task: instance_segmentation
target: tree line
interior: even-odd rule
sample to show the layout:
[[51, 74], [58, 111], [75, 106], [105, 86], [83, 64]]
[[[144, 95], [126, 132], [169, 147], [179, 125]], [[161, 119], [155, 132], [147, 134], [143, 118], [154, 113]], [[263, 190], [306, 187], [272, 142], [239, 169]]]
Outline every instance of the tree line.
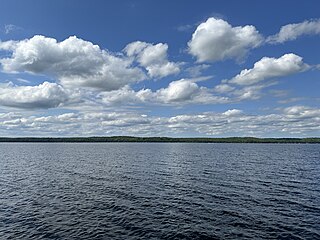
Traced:
[[182, 138], [160, 137], [143, 137], [121, 136], [113, 136], [109, 137], [16, 137], [12, 138], [6, 137], [0, 137], [0, 142], [170, 142], [193, 143], [320, 143], [320, 138], [266, 138], [244, 137], [237, 137], [215, 138]]

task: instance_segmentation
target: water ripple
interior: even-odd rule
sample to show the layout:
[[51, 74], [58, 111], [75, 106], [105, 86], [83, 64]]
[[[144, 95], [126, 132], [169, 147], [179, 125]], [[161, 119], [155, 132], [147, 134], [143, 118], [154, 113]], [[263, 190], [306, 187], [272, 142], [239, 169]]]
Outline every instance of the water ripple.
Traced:
[[75, 144], [45, 144], [1, 143], [0, 148], [2, 155], [0, 162], [0, 239], [173, 239], [320, 239], [320, 145], [270, 144], [170, 144], [143, 143]]

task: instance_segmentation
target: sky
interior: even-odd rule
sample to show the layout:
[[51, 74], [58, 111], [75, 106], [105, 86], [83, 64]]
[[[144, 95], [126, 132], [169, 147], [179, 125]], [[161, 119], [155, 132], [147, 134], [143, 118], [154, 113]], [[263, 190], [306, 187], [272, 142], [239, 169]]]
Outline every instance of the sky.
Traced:
[[319, 0], [297, 1], [256, 1], [252, 0], [236, 1], [147, 0], [121, 1], [47, 0], [0, 0], [0, 137], [36, 136], [56, 137], [67, 136], [113, 136], [117, 135], [136, 136], [205, 137], [251, 136], [256, 137], [320, 137], [320, 4]]

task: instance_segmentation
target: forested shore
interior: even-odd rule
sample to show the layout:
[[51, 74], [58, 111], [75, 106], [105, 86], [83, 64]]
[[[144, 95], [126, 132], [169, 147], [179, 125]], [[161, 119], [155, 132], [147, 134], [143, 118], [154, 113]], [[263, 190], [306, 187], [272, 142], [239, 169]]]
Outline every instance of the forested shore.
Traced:
[[159, 137], [143, 137], [121, 136], [113, 136], [109, 137], [17, 137], [13, 138], [9, 137], [4, 137], [0, 138], [0, 142], [170, 142], [193, 143], [320, 143], [320, 138], [265, 138], [243, 137], [214, 138], [181, 138]]

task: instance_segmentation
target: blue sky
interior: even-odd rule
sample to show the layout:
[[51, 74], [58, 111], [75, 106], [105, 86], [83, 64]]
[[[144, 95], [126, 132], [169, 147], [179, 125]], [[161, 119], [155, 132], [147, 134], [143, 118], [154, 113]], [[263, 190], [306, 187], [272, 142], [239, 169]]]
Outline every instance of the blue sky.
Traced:
[[215, 137], [238, 136], [274, 137], [320, 137], [320, 96], [319, 92], [320, 60], [320, 30], [319, 1], [130, 1], [11, 1], [1, 1], [0, 16], [0, 136], [88, 136], [107, 135], [162, 136], [198, 136]]

